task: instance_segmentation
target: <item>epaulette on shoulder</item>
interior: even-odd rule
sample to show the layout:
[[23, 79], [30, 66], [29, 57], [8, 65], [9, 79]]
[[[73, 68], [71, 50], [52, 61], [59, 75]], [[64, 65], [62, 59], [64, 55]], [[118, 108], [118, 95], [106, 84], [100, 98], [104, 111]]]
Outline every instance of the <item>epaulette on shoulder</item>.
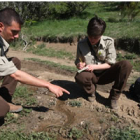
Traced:
[[102, 36], [104, 41], [110, 40], [113, 41], [114, 39], [110, 37], [106, 36]]

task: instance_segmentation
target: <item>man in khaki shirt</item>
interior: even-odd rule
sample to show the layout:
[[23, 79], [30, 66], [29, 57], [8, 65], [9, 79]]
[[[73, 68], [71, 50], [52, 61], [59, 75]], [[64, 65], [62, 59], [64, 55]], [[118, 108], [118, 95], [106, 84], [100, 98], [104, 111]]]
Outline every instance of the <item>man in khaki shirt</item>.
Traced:
[[114, 40], [111, 38], [107, 36], [103, 36], [106, 27], [106, 23], [101, 19], [96, 16], [89, 21], [87, 28], [87, 31], [88, 37], [80, 41], [79, 42], [77, 48], [77, 54], [75, 62], [75, 64], [78, 69], [78, 71], [75, 77], [76, 82], [83, 87], [88, 96], [88, 100], [92, 102], [94, 102], [95, 98], [96, 84], [102, 85], [107, 84], [114, 82], [114, 86], [113, 84], [111, 91], [110, 89], [110, 95], [107, 101], [107, 104], [113, 109], [118, 109], [118, 100], [121, 94], [121, 93], [125, 87], [128, 77], [129, 76], [132, 69], [132, 68], [131, 64], [127, 61], [124, 60], [116, 63], [116, 51], [114, 45]]
[[13, 112], [18, 112], [22, 110], [22, 106], [17, 106], [13, 104], [12, 103], [12, 95], [13, 95], [18, 81], [23, 83], [26, 84], [34, 86], [43, 87], [48, 89], [58, 97], [63, 95], [63, 92], [70, 94], [69, 92], [61, 87], [58, 86], [44, 80], [39, 79], [28, 74], [20, 70], [21, 66], [19, 59], [15, 57], [11, 58], [7, 58], [6, 55], [7, 50], [8, 52], [9, 43], [10, 43], [15, 39], [19, 37], [19, 33], [21, 30], [21, 26], [23, 23], [21, 19], [16, 11], [10, 8], [6, 8], [2, 10], [0, 10], [0, 78], [4, 80], [0, 89], [0, 125], [2, 124], [5, 116], [8, 111]]

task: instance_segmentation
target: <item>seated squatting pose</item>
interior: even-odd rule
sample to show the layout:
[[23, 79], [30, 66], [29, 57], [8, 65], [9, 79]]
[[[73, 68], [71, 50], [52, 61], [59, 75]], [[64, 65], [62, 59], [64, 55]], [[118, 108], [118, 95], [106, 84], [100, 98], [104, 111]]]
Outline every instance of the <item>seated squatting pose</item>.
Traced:
[[0, 80], [3, 80], [0, 89], [0, 124], [1, 126], [4, 122], [4, 118], [8, 111], [9, 112], [18, 112], [22, 110], [22, 106], [19, 106], [12, 104], [12, 97], [15, 91], [17, 84], [18, 81], [22, 83], [34, 86], [47, 88], [48, 89], [58, 97], [62, 96], [64, 92], [68, 94], [70, 94], [68, 91], [59, 86], [52, 84], [51, 83], [44, 80], [39, 79], [28, 74], [20, 70], [21, 68], [21, 63], [19, 59], [15, 57], [9, 58], [7, 58], [6, 54], [9, 48], [9, 44], [13, 41], [19, 37], [19, 34], [21, 30], [21, 26], [23, 23], [20, 17], [17, 12], [13, 9], [9, 8], [5, 8], [5, 9], [0, 10]]
[[105, 32], [106, 25], [105, 21], [104, 21], [96, 16], [89, 21], [87, 28], [87, 33], [88, 37], [78, 42], [77, 50], [77, 54], [75, 62], [76, 67], [80, 70], [84, 68], [85, 67], [87, 67], [87, 69], [81, 72], [76, 74], [75, 79], [77, 83], [83, 87], [85, 91], [88, 95], [88, 100], [90, 101], [94, 101], [95, 99], [96, 84], [102, 85], [107, 84], [114, 82], [114, 83], [110, 91], [110, 94], [108, 99], [107, 100], [107, 104], [113, 109], [118, 109], [118, 100], [122, 92], [126, 85], [126, 83], [132, 69], [131, 65], [128, 61], [124, 60], [119, 62], [116, 62], [116, 51], [114, 45], [114, 40], [111, 38], [107, 36], [103, 36], [104, 30]]

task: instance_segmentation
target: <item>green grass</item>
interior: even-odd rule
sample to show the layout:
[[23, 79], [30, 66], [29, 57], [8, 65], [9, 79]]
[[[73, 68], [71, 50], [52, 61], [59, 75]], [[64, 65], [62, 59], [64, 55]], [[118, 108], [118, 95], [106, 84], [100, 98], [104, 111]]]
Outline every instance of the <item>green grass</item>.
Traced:
[[133, 69], [139, 72], [140, 72], [140, 61], [139, 60], [137, 61], [131, 61], [132, 66], [133, 64]]
[[18, 86], [15, 91], [13, 98], [27, 98], [32, 95], [32, 93], [30, 90], [29, 92], [29, 88], [28, 90], [26, 86]]
[[30, 26], [30, 28], [23, 29], [23, 32], [28, 32], [30, 36], [35, 37], [49, 37], [53, 38], [54, 37], [58, 37], [62, 38], [63, 37], [67, 37], [65, 38], [76, 36], [80, 34], [85, 34], [85, 28], [88, 22], [88, 19], [87, 22], [83, 22], [83, 20], [81, 19], [70, 19], [68, 20], [47, 20], [37, 24], [38, 25]]
[[37, 133], [34, 132], [30, 134], [26, 134], [22, 132], [20, 131], [22, 130], [14, 131], [14, 132], [10, 130], [4, 131], [5, 130], [1, 130], [0, 133], [0, 140], [55, 140], [55, 137], [52, 137], [47, 134], [49, 133], [43, 132], [35, 132]]
[[16, 103], [21, 104], [25, 106], [29, 106], [36, 105], [37, 104], [37, 100], [36, 99], [32, 97], [33, 93], [33, 91], [32, 91], [28, 88], [26, 87], [28, 86], [18, 86], [16, 89], [15, 93], [14, 94], [13, 99], [14, 99]]
[[72, 100], [74, 101], [69, 101], [69, 105], [73, 107], [75, 107], [75, 106], [79, 107], [83, 104], [79, 101], [78, 101]]
[[[16, 89], [16, 90], [13, 97], [13, 102], [16, 104], [20, 104], [24, 106], [30, 106], [28, 107], [35, 105], [37, 105], [37, 101], [33, 96], [32, 98], [33, 92], [34, 91], [32, 91], [28, 88], [25, 86], [18, 86]], [[20, 112], [18, 114], [19, 117], [16, 118], [14, 115], [15, 114], [9, 113], [8, 112], [5, 118], [5, 122], [4, 125], [7, 126], [7, 125], [13, 123], [17, 123], [15, 124], [19, 123], [20, 119], [25, 116], [29, 116], [27, 115], [33, 110], [29, 108], [30, 109], [22, 108], [24, 109]]]
[[108, 23], [107, 21], [107, 27], [105, 33], [105, 35], [109, 36], [116, 39], [121, 38], [125, 39], [126, 38], [133, 38], [131, 39], [136, 38], [140, 38], [140, 34], [138, 32], [140, 29], [139, 22], [129, 22], [131, 23], [126, 22], [112, 23]]
[[40, 44], [42, 45], [38, 45], [37, 48], [30, 47], [27, 51], [32, 52], [34, 54], [42, 56], [54, 57], [59, 58], [66, 59], [66, 58], [70, 60], [74, 60], [75, 57], [72, 53], [64, 51], [65, 50], [57, 50], [50, 48], [45, 47], [45, 44]]
[[[109, 5], [109, 2], [106, 2], [106, 4], [102, 2], [89, 2], [91, 3], [89, 7], [85, 9], [83, 13], [78, 17], [74, 17], [70, 19], [66, 20], [50, 20], [46, 19], [45, 21], [37, 22], [31, 26], [26, 27], [24, 26], [22, 30], [22, 32], [30, 38], [44, 38], [48, 42], [47, 38], [51, 38], [51, 40], [56, 40], [56, 38], [60, 38], [63, 40], [67, 39], [71, 39], [74, 37], [78, 37], [86, 34], [87, 25], [90, 19], [96, 14], [104, 20], [106, 21], [107, 25], [106, 32], [103, 34], [114, 38], [115, 39], [123, 38], [124, 39], [128, 38], [133, 39], [140, 38], [139, 29], [140, 31], [140, 25], [139, 27], [140, 19], [140, 14], [136, 16], [136, 17], [133, 22], [128, 22], [127, 18], [125, 18], [121, 21], [120, 22], [121, 16], [119, 16], [119, 11], [115, 10], [115, 5], [116, 7], [117, 2], [114, 2], [114, 5]], [[71, 52], [66, 52], [62, 50], [57, 51], [51, 48], [46, 48], [44, 44], [40, 44], [42, 45], [37, 46], [37, 48], [32, 47], [33, 45], [28, 47], [28, 51], [29, 51], [35, 54], [43, 56], [53, 57], [65, 59], [74, 60], [75, 58], [74, 54], [70, 53]], [[132, 64], [134, 69], [138, 71], [140, 70], [139, 62], [137, 62], [133, 61], [135, 56], [135, 54], [131, 54], [126, 56], [125, 55], [122, 59], [120, 55], [117, 59], [118, 60], [126, 59], [131, 61], [131, 65]], [[60, 65], [49, 62], [44, 62], [42, 61], [42, 63], [56, 67], [70, 71], [76, 71], [76, 69], [65, 66]], [[33, 61], [37, 61], [41, 62], [40, 60], [35, 60]], [[21, 46], [20, 43], [19, 46]], [[111, 19], [113, 20], [108, 20]], [[134, 46], [129, 46], [132, 47]]]
[[83, 135], [83, 132], [77, 128], [75, 127], [73, 127], [73, 128], [69, 130], [68, 137], [68, 138], [72, 138], [74, 140], [80, 139]]
[[133, 53], [127, 53], [124, 55], [123, 55], [120, 53], [118, 53], [117, 56], [117, 61], [126, 60], [130, 61], [130, 62], [132, 65], [134, 70], [138, 71], [139, 73], [140, 71], [140, 61], [136, 59], [139, 57], [139, 56]]
[[132, 53], [127, 53], [124, 55], [123, 55], [120, 53], [118, 53], [117, 56], [117, 60], [120, 61], [125, 59], [126, 60], [132, 60], [137, 59], [138, 56], [136, 54]]
[[[27, 27], [23, 27], [22, 31], [26, 34], [34, 38], [35, 37], [46, 37], [57, 38], [55, 37], [62, 38], [67, 38], [76, 37], [82, 35], [86, 35], [86, 33], [87, 25], [90, 19], [96, 14], [101, 18], [106, 21], [107, 27], [105, 32], [104, 35], [107, 35], [114, 38], [139, 38], [140, 36], [139, 32], [138, 32], [140, 29], [139, 22], [140, 24], [140, 14], [136, 16], [136, 17], [133, 22], [128, 22], [128, 20], [126, 18], [119, 22], [119, 21], [121, 18], [121, 16], [119, 16], [119, 11], [113, 9], [109, 4], [103, 5], [103, 3], [101, 2], [91, 2], [92, 4], [86, 9], [85, 10], [81, 16], [72, 18], [67, 20], [48, 20], [46, 19], [45, 21], [39, 22], [31, 26]], [[111, 18], [115, 18], [117, 22], [109, 22], [110, 17]]]
[[113, 127], [109, 130], [108, 139], [109, 140], [140, 140], [140, 135], [137, 130], [134, 129], [130, 127], [126, 127], [122, 129], [117, 128]]
[[29, 60], [41, 63], [42, 64], [52, 67], [58, 68], [59, 69], [68, 71], [72, 73], [77, 71], [77, 68], [75, 67], [63, 65], [59, 64], [61, 63], [56, 63], [49, 61], [45, 61], [35, 58], [26, 58], [26, 60]]
[[16, 124], [17, 122], [17, 117], [16, 119], [12, 113], [7, 113], [5, 120], [4, 126], [5, 124], [5, 126], [9, 124], [14, 123]]

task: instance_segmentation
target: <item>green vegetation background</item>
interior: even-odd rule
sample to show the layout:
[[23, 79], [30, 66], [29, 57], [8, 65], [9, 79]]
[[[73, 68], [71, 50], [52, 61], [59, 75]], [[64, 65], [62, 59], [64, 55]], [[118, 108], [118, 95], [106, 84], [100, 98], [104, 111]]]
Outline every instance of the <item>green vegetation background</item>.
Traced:
[[[89, 5], [78, 15], [71, 17], [67, 19], [60, 19], [54, 18], [50, 19], [46, 17], [43, 21], [30, 21], [30, 25], [31, 26], [26, 26], [29, 25], [29, 21], [28, 20], [22, 31], [27, 34], [34, 38], [43, 37], [56, 38], [71, 38], [86, 35], [86, 31], [87, 25], [89, 21], [95, 14], [101, 18], [106, 21], [107, 27], [105, 32], [104, 35], [106, 35], [116, 39], [123, 38], [123, 39], [128, 38], [140, 39], [140, 35], [139, 33], [140, 29], [139, 22], [140, 24], [139, 3], [138, 1], [137, 3], [137, 7], [135, 6], [132, 10], [128, 10], [124, 6], [124, 9], [118, 8], [122, 3], [121, 4], [117, 2], [89, 2]], [[134, 18], [130, 21], [130, 15], [131, 13]], [[138, 11], [133, 11], [136, 10]]]
[[[10, 3], [4, 2], [0, 2], [0, 8], [3, 8], [8, 5], [16, 7], [17, 10], [19, 6], [23, 10], [24, 8], [23, 13], [25, 13], [25, 17], [29, 17], [26, 21], [22, 29], [22, 34], [30, 40], [25, 40], [29, 43], [31, 39], [32, 40], [42, 38], [51, 38], [52, 40], [56, 38], [69, 39], [76, 37], [85, 36], [86, 34], [86, 28], [89, 21], [95, 14], [107, 22], [107, 26], [106, 30], [104, 34], [105, 35], [112, 37], [115, 39], [123, 38], [140, 39], [140, 27], [139, 25], [140, 21], [139, 6], [139, 2], [135, 3], [135, 2], [128, 6], [128, 7], [123, 4], [125, 3], [113, 2], [89, 2], [88, 6], [81, 12], [77, 15], [73, 15], [66, 18], [48, 17], [48, 19], [46, 15], [44, 19], [38, 20], [30, 15], [28, 12], [29, 8], [34, 14], [34, 11], [38, 12], [37, 8], [42, 4], [40, 3], [34, 3], [28, 2], [23, 4], [22, 2], [8, 2]], [[24, 131], [25, 127], [22, 118], [28, 115], [32, 110], [24, 109], [19, 116], [19, 118], [14, 118], [14, 115], [9, 113], [6, 118], [5, 122], [5, 126], [10, 124], [14, 124], [18, 127], [12, 130], [8, 127], [0, 131], [0, 139], [5, 140], [48, 140], [55, 140], [55, 138], [50, 134], [43, 132], [37, 132], [39, 133], [34, 132], [30, 134], [25, 134]], [[115, 128], [111, 127], [104, 132], [104, 139], [107, 140], [140, 140], [140, 134], [132, 128]], [[33, 93], [25, 94], [29, 90], [22, 86], [17, 88], [15, 95], [15, 98], [19, 99], [24, 98], [21, 100], [23, 104], [28, 106], [35, 105], [36, 107], [37, 102], [32, 96]], [[46, 53], [51, 51], [46, 49], [45, 46], [46, 45], [42, 44], [36, 48], [29, 48], [34, 53], [41, 52], [40, 56], [41, 55], [49, 56], [53, 56], [52, 52], [55, 52], [52, 49], [51, 54]], [[81, 139], [82, 135], [84, 135], [84, 131], [77, 128], [70, 129], [67, 137], [70, 138]], [[135, 54], [128, 54], [123, 56], [119, 53], [118, 58], [119, 60], [123, 59], [127, 59], [131, 60], [135, 67], [139, 70], [139, 62], [135, 63], [134, 64], [133, 59], [137, 58]], [[58, 5], [57, 3], [50, 3], [53, 5], [58, 7], [53, 7], [52, 9], [57, 8], [57, 14], [60, 13], [58, 17], [64, 15], [66, 3]], [[67, 56], [69, 60], [75, 57], [72, 54], [60, 51], [60, 56], [57, 56], [58, 52], [53, 55], [56, 57], [63, 58]], [[47, 61], [47, 64], [51, 65], [64, 69], [76, 72], [76, 69], [62, 66], [59, 64], [51, 64]], [[71, 106], [81, 106], [80, 102], [71, 102]], [[48, 3], [43, 3], [45, 6], [44, 10], [46, 10], [46, 6], [48, 6]], [[40, 60], [32, 59], [32, 60], [40, 62]], [[85, 132], [87, 132], [88, 126], [85, 128]], [[119, 8], [118, 5], [123, 6], [123, 8]], [[114, 114], [116, 118], [118, 119], [118, 115]], [[46, 63], [44, 61], [41, 63]], [[62, 6], [64, 6], [62, 10]], [[132, 16], [130, 19], [130, 15]]]

